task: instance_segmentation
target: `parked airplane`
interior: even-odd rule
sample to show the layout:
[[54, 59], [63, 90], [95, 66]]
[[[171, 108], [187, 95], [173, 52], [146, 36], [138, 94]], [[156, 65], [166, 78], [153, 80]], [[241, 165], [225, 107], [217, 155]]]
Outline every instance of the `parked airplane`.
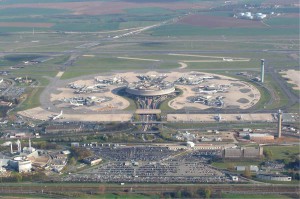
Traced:
[[233, 59], [229, 58], [223, 58], [223, 61], [233, 61]]
[[222, 117], [219, 113], [218, 115], [216, 115], [215, 114], [214, 119], [219, 122], [224, 119]]
[[200, 78], [204, 79], [214, 79], [214, 77], [212, 76], [204, 76]]
[[77, 101], [73, 102], [75, 101], [70, 101], [70, 104], [78, 107], [79, 106], [83, 106], [83, 103], [78, 103]]
[[62, 109], [60, 113], [61, 114], [50, 116], [51, 121], [52, 120], [56, 120], [62, 117], [63, 113]]
[[212, 90], [208, 91], [200, 89], [199, 88], [199, 93], [210, 94], [218, 93], [217, 92], [217, 90]]

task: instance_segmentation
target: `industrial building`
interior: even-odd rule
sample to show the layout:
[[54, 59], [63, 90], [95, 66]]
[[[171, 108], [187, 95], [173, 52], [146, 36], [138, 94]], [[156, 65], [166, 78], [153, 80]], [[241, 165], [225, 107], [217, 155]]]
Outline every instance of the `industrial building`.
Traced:
[[235, 15], [234, 16], [234, 17], [242, 19], [255, 20], [262, 20], [266, 18], [267, 16], [266, 14], [260, 13], [243, 12], [242, 12], [240, 13], [239, 13]]
[[257, 174], [256, 177], [263, 180], [278, 181], [291, 181], [292, 179], [292, 177], [280, 174]]
[[223, 157], [226, 158], [258, 158], [262, 157], [263, 153], [263, 147], [244, 147], [242, 148], [227, 148], [223, 150]]
[[102, 160], [102, 159], [98, 157], [92, 156], [93, 157], [88, 157], [83, 159], [83, 162], [90, 165], [91, 166], [93, 166], [100, 163]]
[[20, 173], [30, 172], [32, 168], [32, 164], [31, 161], [29, 161], [26, 157], [22, 157], [18, 156], [19, 157], [16, 157], [11, 160], [9, 160], [8, 165], [13, 169], [19, 172]]
[[[252, 165], [251, 165], [248, 167], [251, 172], [258, 172], [259, 170], [258, 166]], [[245, 171], [247, 167], [248, 166], [236, 166], [235, 169], [236, 167], [236, 171]]]
[[266, 133], [261, 134], [259, 133], [252, 133], [248, 135], [248, 137], [251, 141], [258, 142], [272, 141], [274, 140], [274, 136]]
[[195, 143], [190, 141], [189, 140], [186, 144], [188, 148], [194, 148], [195, 147]]

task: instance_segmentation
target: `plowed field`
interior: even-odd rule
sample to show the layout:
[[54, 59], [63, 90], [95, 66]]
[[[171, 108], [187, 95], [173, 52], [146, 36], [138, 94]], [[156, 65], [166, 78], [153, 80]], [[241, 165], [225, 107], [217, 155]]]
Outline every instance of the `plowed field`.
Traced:
[[178, 23], [184, 24], [188, 24], [190, 25], [207, 27], [211, 28], [224, 27], [243, 27], [245, 28], [250, 27], [248, 28], [257, 27], [265, 27], [265, 25], [259, 21], [254, 21], [242, 19], [237, 19], [233, 17], [210, 16], [203, 15], [190, 15], [180, 20]]
[[72, 10], [73, 14], [78, 14], [93, 15], [114, 14], [123, 13], [127, 9], [138, 8], [155, 7], [168, 9], [173, 10], [184, 9], [195, 8], [193, 9], [207, 8], [211, 7], [212, 3], [206, 2], [200, 4], [196, 3], [182, 2], [162, 3], [157, 2], [155, 3], [143, 3], [114, 1], [114, 2], [87, 2], [83, 2], [61, 3], [45, 3], [25, 4], [21, 4], [5, 5], [0, 8], [44, 8], [61, 9], [65, 9]]

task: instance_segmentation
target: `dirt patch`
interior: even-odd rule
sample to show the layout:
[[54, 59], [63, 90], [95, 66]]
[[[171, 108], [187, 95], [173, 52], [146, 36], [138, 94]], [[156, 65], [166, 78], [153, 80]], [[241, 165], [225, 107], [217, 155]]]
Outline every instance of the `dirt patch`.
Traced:
[[180, 63], [180, 65], [179, 69], [183, 69], [187, 67], [187, 64], [182, 62], [178, 62], [179, 65]]
[[102, 2], [94, 2], [91, 1], [87, 2], [81, 2], [59, 3], [45, 3], [25, 4], [21, 4], [5, 5], [0, 8], [44, 8], [61, 9], [65, 9], [72, 10], [73, 14], [82, 15], [80, 14], [91, 15], [116, 14], [125, 12], [124, 10], [132, 8], [137, 8], [154, 7], [163, 8], [171, 10], [186, 9], [191, 9], [189, 8], [197, 9], [210, 8], [213, 3], [208, 2], [199, 4], [197, 3], [180, 2], [164, 3], [157, 2], [153, 3], [147, 3], [125, 2], [120, 2], [116, 1], [112, 2], [108, 1], [106, 2], [100, 1]]
[[298, 90], [300, 90], [300, 71], [292, 70], [286, 70], [288, 71], [281, 72], [281, 74], [283, 77], [288, 79], [288, 81], [287, 82], [291, 84], [293, 84], [296, 86], [293, 86], [293, 89]]
[[237, 19], [233, 17], [210, 16], [202, 15], [190, 15], [178, 21], [179, 24], [187, 24], [195, 26], [199, 26], [212, 28], [223, 27], [248, 27], [246, 28], [255, 27], [264, 27], [266, 26], [262, 23], [258, 21], [254, 21], [239, 19]]
[[288, 56], [295, 60], [299, 60], [299, 54], [289, 54]]
[[249, 100], [244, 98], [241, 98], [236, 101], [243, 104], [249, 103]]
[[240, 89], [240, 92], [243, 93], [247, 93], [251, 91], [251, 89], [245, 88], [244, 89]]
[[0, 27], [44, 27], [48, 28], [53, 26], [55, 24], [49, 23], [38, 23], [22, 22], [0, 22]]
[[233, 86], [243, 87], [245, 85], [238, 83], [231, 83], [232, 87]]

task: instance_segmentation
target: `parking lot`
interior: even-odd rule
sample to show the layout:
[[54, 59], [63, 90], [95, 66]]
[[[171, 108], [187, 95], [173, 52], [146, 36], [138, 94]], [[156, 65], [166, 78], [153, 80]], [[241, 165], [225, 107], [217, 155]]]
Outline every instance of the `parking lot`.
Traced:
[[227, 182], [231, 182], [230, 178], [220, 171], [212, 167], [208, 164], [208, 160], [216, 156], [220, 156], [220, 151], [216, 150], [201, 151], [199, 150], [186, 151], [182, 150], [178, 151], [174, 151], [170, 150], [166, 147], [139, 146], [135, 147], [116, 147], [112, 148], [108, 147], [96, 147], [91, 149], [95, 155], [100, 157], [107, 161], [104, 163], [99, 165], [82, 171], [76, 174], [72, 174], [64, 178], [63, 181], [100, 182], [157, 182], [164, 183], [187, 182], [191, 183], [202, 182], [208, 183]]

